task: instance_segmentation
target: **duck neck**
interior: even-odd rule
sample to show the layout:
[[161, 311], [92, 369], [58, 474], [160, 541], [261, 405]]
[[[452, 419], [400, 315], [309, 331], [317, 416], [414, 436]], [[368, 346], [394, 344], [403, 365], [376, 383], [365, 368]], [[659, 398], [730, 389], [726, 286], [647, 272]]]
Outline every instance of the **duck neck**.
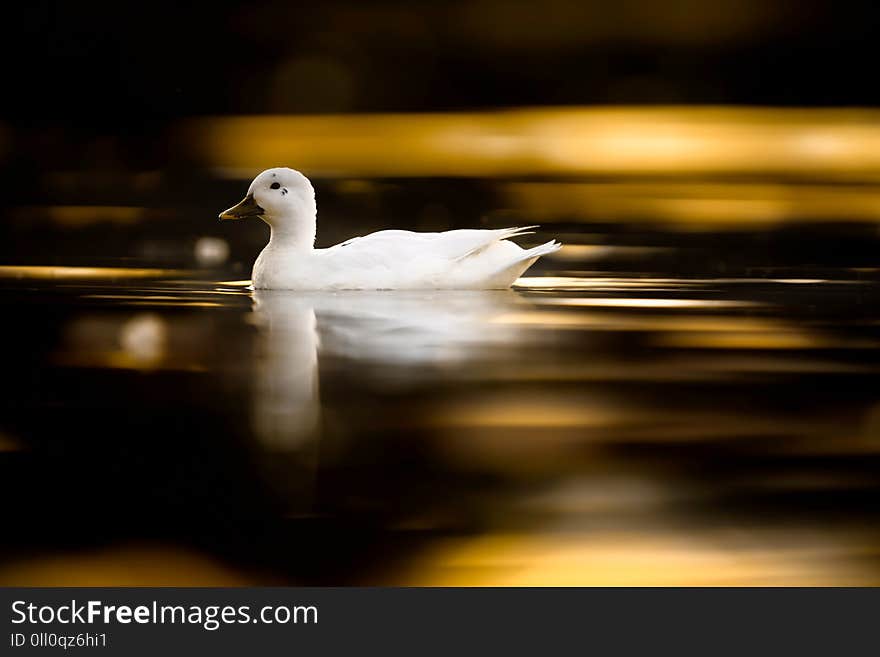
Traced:
[[270, 221], [271, 233], [269, 245], [278, 248], [283, 248], [287, 250], [310, 251], [314, 248], [314, 244], [316, 237], [316, 217], [312, 214], [310, 217], [302, 216], [291, 218], [285, 221]]

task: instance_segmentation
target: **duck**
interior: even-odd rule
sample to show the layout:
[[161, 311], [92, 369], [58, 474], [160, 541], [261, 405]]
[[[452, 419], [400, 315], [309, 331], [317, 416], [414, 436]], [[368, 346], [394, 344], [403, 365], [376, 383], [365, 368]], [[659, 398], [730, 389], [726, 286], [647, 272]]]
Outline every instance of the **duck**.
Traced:
[[384, 230], [352, 238], [328, 248], [315, 248], [317, 225], [317, 209], [314, 189], [308, 178], [297, 170], [285, 167], [266, 169], [254, 178], [244, 199], [218, 215], [221, 221], [259, 218], [271, 227], [270, 239], [253, 264], [251, 283], [254, 289], [281, 290], [468, 290], [509, 288], [538, 258], [562, 248], [556, 239], [532, 248], [523, 249], [510, 239], [534, 232], [535, 226], [494, 229], [460, 229], [441, 232], [417, 232], [402, 230]]

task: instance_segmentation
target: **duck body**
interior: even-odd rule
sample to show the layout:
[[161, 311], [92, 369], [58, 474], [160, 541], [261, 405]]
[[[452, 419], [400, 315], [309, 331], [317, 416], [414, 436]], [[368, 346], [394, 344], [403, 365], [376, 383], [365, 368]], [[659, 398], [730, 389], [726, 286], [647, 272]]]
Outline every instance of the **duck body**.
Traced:
[[456, 230], [438, 233], [423, 233], [395, 230], [381, 231], [347, 241], [329, 248], [303, 250], [270, 241], [258, 257], [253, 269], [252, 284], [255, 289], [343, 290], [348, 289], [494, 289], [507, 288], [544, 253], [555, 251], [560, 246], [552, 242], [526, 251], [505, 238], [524, 232], [517, 229], [497, 230]]
[[520, 247], [509, 239], [527, 233], [532, 227], [487, 230], [466, 229], [432, 233], [397, 230], [386, 230], [351, 239], [328, 248], [315, 249], [316, 211], [313, 188], [305, 176], [291, 169], [279, 168], [264, 171], [252, 183], [245, 200], [221, 214], [220, 219], [236, 219], [259, 215], [273, 229], [270, 241], [260, 254], [253, 267], [252, 284], [255, 289], [323, 290], [434, 289], [500, 289], [508, 287], [541, 256], [559, 249], [560, 245], [555, 240], [527, 250]]

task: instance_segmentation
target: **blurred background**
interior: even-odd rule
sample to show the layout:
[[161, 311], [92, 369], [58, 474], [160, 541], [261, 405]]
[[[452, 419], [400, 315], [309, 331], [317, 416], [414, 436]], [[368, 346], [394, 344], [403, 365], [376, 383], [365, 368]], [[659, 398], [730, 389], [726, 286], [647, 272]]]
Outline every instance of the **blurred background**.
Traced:
[[[0, 396], [0, 486], [5, 498], [0, 584], [80, 584], [876, 584], [880, 581], [880, 442], [880, 264], [880, 90], [873, 80], [880, 7], [870, 2], [716, 0], [361, 2], [357, 1], [139, 4], [34, 2], [13, 9], [1, 47], [7, 101], [0, 107], [0, 302], [4, 307]], [[384, 228], [423, 230], [541, 224], [533, 243], [557, 237], [566, 247], [536, 264], [513, 293], [262, 295], [247, 291], [251, 265], [269, 235], [262, 222], [219, 224], [216, 213], [240, 200], [254, 174], [273, 165], [297, 167], [315, 183], [319, 213], [318, 247]]]

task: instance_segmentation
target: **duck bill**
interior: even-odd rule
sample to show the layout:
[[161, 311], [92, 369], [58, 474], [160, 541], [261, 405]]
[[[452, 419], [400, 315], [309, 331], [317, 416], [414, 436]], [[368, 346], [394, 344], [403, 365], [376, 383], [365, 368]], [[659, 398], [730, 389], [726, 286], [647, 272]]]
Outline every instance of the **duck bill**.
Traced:
[[219, 216], [219, 220], [239, 220], [254, 217], [259, 217], [264, 214], [264, 210], [256, 202], [253, 196], [249, 194], [238, 204], [222, 212]]

